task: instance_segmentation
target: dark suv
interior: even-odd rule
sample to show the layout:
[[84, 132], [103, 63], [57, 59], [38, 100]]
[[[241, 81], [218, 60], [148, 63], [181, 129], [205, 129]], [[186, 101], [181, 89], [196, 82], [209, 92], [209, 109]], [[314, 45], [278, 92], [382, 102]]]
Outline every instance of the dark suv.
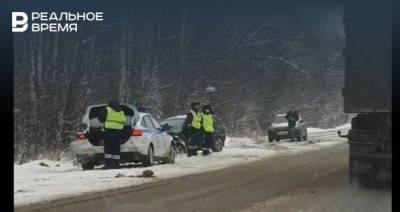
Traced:
[[[161, 124], [174, 139], [175, 144], [177, 152], [186, 152], [186, 143], [188, 139], [188, 137], [183, 130], [183, 125], [186, 118], [186, 115], [178, 115], [180, 116], [176, 116], [168, 118], [162, 121]], [[214, 118], [214, 124], [215, 134], [214, 132], [215, 137], [214, 140], [215, 142], [212, 147], [212, 151], [216, 152], [220, 152], [223, 150], [224, 144], [226, 137], [225, 130], [219, 120]], [[165, 125], [169, 125], [166, 128]]]
[[[273, 122], [269, 124], [268, 130], [268, 134], [269, 142], [273, 142], [274, 140], [278, 141], [281, 139], [285, 139], [289, 138], [288, 131], [288, 122], [286, 118], [285, 119], [286, 114], [277, 114]], [[307, 140], [308, 135], [307, 134], [307, 128], [305, 123], [299, 115], [299, 119], [296, 123], [295, 130], [295, 138], [299, 141], [303, 140]]]

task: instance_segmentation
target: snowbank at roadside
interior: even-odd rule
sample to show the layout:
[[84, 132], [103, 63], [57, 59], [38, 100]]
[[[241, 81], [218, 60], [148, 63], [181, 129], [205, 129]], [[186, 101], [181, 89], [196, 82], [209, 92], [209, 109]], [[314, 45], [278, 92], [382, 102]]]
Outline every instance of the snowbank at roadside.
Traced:
[[[282, 141], [278, 143], [269, 143], [267, 138], [258, 141], [248, 138], [237, 138], [227, 137], [224, 150], [218, 153], [212, 153], [207, 156], [187, 157], [181, 154], [177, 156], [175, 164], [166, 164], [158, 165], [148, 168], [132, 164], [127, 168], [115, 170], [98, 170], [82, 171], [81, 167], [73, 165], [73, 161], [53, 161], [45, 160], [35, 161], [20, 165], [14, 165], [14, 204], [19, 205], [32, 203], [71, 196], [80, 195], [85, 193], [130, 186], [186, 175], [199, 173], [223, 168], [263, 158], [274, 156], [281, 153], [296, 153], [344, 143], [346, 140], [335, 136], [331, 136], [326, 139], [326, 135], [322, 140], [315, 140], [315, 144], [312, 139], [302, 142], [288, 142]], [[151, 178], [138, 177], [145, 169], [151, 169], [155, 176]], [[118, 173], [120, 176], [116, 177]]]
[[350, 123], [346, 123], [346, 124], [333, 128], [327, 129], [318, 128], [308, 127], [307, 130], [309, 133], [312, 132], [322, 132], [326, 131], [341, 130], [347, 130], [351, 128], [351, 124]]
[[[177, 156], [175, 164], [162, 164], [147, 168], [137, 165], [133, 165], [128, 168], [113, 170], [96, 170], [84, 171], [78, 166], [74, 166], [72, 161], [65, 161], [61, 162], [44, 160], [31, 162], [26, 164], [14, 166], [14, 204], [17, 205], [31, 203], [82, 194], [84, 193], [122, 187], [132, 186], [154, 181], [219, 169], [264, 157], [272, 156], [275, 151], [258, 148], [246, 149], [227, 148], [219, 153], [213, 153], [208, 156], [187, 157], [181, 154]], [[155, 177], [151, 178], [138, 177], [145, 169], [151, 169], [154, 173]], [[124, 177], [115, 177], [120, 172]], [[48, 166], [42, 166], [38, 164], [45, 164]]]

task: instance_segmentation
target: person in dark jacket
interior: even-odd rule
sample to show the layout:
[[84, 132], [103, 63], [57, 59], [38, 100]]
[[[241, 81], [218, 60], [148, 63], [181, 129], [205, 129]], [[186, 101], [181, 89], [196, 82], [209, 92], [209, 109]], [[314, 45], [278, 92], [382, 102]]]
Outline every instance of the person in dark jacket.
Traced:
[[293, 106], [286, 115], [285, 117], [288, 121], [288, 132], [289, 136], [291, 139], [291, 141], [294, 141], [295, 139], [295, 131], [296, 123], [299, 119], [298, 111], [296, 110], [294, 106]]
[[105, 165], [102, 169], [118, 168], [120, 159], [120, 147], [124, 131], [125, 122], [127, 118], [122, 109], [121, 105], [116, 101], [111, 101], [105, 109], [99, 113], [99, 119], [103, 124], [104, 146], [104, 153]]
[[202, 151], [203, 155], [207, 155], [210, 153], [210, 149], [212, 145], [214, 142], [214, 118], [213, 113], [211, 109], [211, 105], [209, 104], [205, 104], [203, 107], [202, 120], [203, 140], [203, 144]]
[[188, 157], [190, 157], [196, 155], [199, 148], [201, 147], [202, 139], [201, 121], [202, 117], [200, 111], [200, 106], [199, 102], [192, 102], [190, 111], [187, 114], [186, 119], [183, 126], [184, 128], [185, 133], [187, 136], [187, 153]]

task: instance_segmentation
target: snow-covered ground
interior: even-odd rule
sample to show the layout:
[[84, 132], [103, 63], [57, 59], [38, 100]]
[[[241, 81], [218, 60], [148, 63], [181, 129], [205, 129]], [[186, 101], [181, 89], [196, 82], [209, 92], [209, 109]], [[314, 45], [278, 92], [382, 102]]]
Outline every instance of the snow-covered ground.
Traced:
[[331, 131], [335, 130], [335, 131], [343, 129], [350, 129], [351, 125], [350, 123], [346, 123], [346, 124], [330, 129], [324, 129], [318, 128], [308, 127], [307, 130], [309, 133], [320, 132]]
[[[128, 168], [113, 170], [98, 170], [82, 171], [80, 166], [75, 166], [71, 160], [57, 161], [41, 160], [19, 165], [14, 165], [14, 205], [21, 205], [76, 195], [84, 194], [84, 193], [137, 185], [154, 181], [219, 169], [230, 166], [263, 158], [275, 156], [278, 154], [297, 154], [297, 153], [339, 144], [347, 141], [336, 136], [326, 137], [327, 132], [333, 132], [339, 129], [349, 129], [351, 125], [345, 125], [334, 129], [319, 129], [313, 128], [309, 130], [309, 141], [301, 142], [290, 142], [268, 143], [266, 137], [253, 140], [249, 138], [236, 138], [228, 137], [226, 141], [226, 146], [222, 152], [217, 153], [213, 153], [207, 156], [187, 157], [181, 154], [177, 156], [176, 164], [164, 164], [146, 168], [139, 165], [132, 165]], [[151, 169], [155, 176], [150, 178], [139, 177], [145, 169]]]

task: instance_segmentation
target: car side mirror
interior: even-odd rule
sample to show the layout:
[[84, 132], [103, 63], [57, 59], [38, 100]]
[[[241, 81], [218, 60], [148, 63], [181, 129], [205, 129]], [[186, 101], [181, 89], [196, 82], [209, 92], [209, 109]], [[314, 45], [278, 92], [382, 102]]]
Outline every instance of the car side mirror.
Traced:
[[164, 131], [168, 131], [173, 127], [167, 124], [169, 123], [165, 123], [164, 126], [163, 124], [161, 129]]
[[304, 123], [304, 121], [302, 120], [300, 120], [300, 123]]

